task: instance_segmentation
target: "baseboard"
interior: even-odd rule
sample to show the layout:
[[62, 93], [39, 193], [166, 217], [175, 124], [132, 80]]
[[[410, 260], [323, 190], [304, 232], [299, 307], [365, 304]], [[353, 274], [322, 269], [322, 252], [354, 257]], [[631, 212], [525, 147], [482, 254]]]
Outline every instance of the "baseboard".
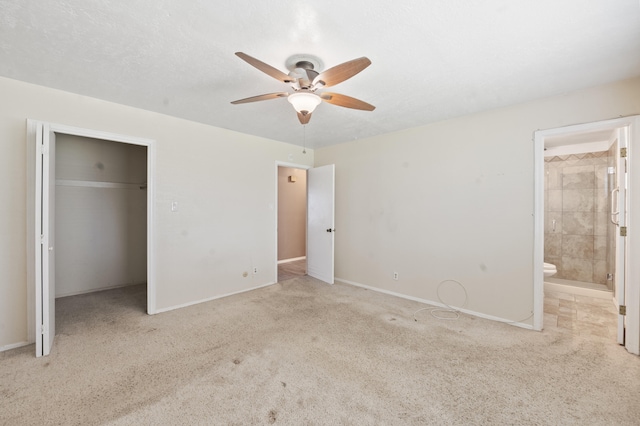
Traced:
[[182, 308], [223, 298], [247, 292], [270, 286], [276, 284], [278, 284], [274, 282], [269, 283], [265, 284], [231, 293], [215, 296], [208, 298], [186, 303], [165, 308], [160, 309], [156, 309], [155, 313], [161, 313], [170, 311]]
[[277, 264], [280, 264], [292, 262], [300, 260], [305, 260], [306, 258], [306, 256], [301, 256], [303, 257], [299, 257], [293, 258], [285, 259], [277, 261]]
[[28, 342], [24, 341], [26, 342], [21, 342], [7, 345], [0, 347], [0, 352], [6, 351], [14, 349], [32, 344], [34, 342]]
[[63, 293], [59, 295], [56, 295], [56, 299], [64, 297], [74, 296], [102, 291], [111, 290], [141, 284], [146, 284], [144, 283], [132, 283], [128, 284], [118, 285], [113, 286], [103, 287], [92, 289], [84, 290], [76, 292]]
[[[336, 277], [335, 280], [346, 284], [368, 289], [374, 291], [417, 302], [444, 308], [448, 308], [447, 306], [439, 302], [432, 301], [403, 294], [370, 286]], [[533, 325], [489, 315], [473, 311], [466, 309], [456, 308], [459, 312], [481, 318], [504, 323], [510, 325], [526, 329], [533, 330]]]

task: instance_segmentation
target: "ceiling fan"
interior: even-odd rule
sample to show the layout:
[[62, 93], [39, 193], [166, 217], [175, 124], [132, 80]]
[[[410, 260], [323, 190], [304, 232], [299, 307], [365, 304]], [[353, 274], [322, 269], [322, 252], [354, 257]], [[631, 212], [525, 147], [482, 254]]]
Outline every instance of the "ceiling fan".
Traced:
[[297, 113], [299, 120], [303, 125], [308, 123], [315, 108], [323, 101], [338, 106], [360, 110], [373, 111], [375, 107], [361, 100], [341, 94], [329, 92], [315, 93], [320, 89], [336, 85], [354, 76], [370, 65], [371, 61], [365, 57], [359, 58], [340, 64], [322, 72], [315, 71], [317, 66], [321, 64], [320, 60], [310, 55], [297, 55], [286, 60], [291, 73], [287, 74], [271, 66], [242, 52], [235, 52], [237, 56], [264, 73], [282, 82], [290, 85], [293, 89], [293, 93], [285, 92], [270, 93], [233, 101], [232, 104], [239, 104], [281, 98], [286, 98], [293, 106]]

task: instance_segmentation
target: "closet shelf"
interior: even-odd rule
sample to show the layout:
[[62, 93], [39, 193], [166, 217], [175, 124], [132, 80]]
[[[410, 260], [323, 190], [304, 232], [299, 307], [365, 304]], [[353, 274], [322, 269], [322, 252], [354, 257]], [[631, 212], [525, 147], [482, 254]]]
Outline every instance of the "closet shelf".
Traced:
[[84, 187], [100, 188], [121, 189], [134, 189], [138, 190], [146, 188], [146, 183], [128, 183], [106, 182], [94, 181], [74, 180], [56, 179], [56, 186]]

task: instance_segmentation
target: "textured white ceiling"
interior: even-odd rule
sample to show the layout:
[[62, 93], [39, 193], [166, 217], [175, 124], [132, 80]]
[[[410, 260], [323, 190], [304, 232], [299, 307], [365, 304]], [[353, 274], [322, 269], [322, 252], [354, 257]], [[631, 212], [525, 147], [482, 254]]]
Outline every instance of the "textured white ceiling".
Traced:
[[431, 122], [640, 75], [640, 5], [638, 0], [487, 0], [483, 1], [453, 0], [410, 1], [354, 0], [291, 1], [199, 0], [50, 0], [46, 1], [0, 0], [0, 75], [290, 143], [301, 144], [303, 129], [285, 98], [233, 106], [229, 101], [265, 93], [286, 91], [288, 87], [253, 68], [233, 54], [240, 50], [286, 72], [287, 57], [305, 52], [319, 57], [327, 68], [364, 55], [371, 59], [372, 65], [357, 76], [329, 90], [361, 99], [378, 107], [372, 112], [356, 111], [323, 103], [317, 108], [306, 130], [307, 146], [315, 148], [426, 124]]

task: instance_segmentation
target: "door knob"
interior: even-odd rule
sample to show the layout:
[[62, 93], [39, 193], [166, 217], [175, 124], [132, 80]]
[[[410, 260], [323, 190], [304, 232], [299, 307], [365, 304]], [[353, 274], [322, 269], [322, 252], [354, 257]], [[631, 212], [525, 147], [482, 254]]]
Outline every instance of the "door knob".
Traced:
[[335, 229], [332, 229], [330, 228], [325, 231], [330, 233], [332, 232], [335, 232]]

